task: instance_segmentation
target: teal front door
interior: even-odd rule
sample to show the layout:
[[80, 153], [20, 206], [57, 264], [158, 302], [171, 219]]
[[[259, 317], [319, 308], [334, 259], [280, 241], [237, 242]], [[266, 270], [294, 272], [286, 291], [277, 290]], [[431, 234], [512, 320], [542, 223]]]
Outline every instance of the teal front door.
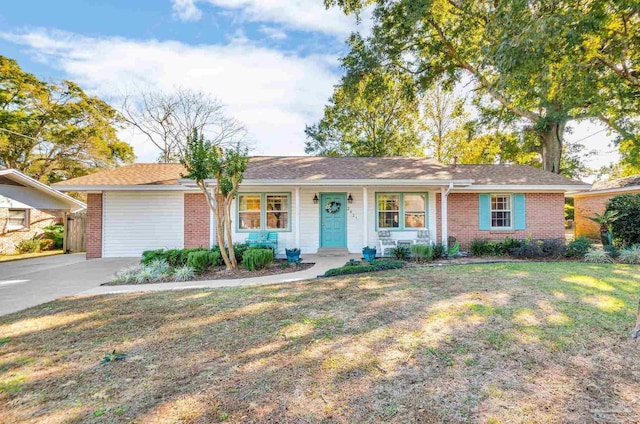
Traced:
[[347, 206], [345, 193], [321, 193], [320, 210], [321, 217], [320, 240], [321, 247], [326, 248], [335, 248], [346, 247], [346, 210]]

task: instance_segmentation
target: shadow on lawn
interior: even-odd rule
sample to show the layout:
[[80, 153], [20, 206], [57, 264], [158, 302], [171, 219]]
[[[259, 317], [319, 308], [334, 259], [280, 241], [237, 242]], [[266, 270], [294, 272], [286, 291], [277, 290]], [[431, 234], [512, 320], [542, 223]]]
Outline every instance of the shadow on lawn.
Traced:
[[[0, 422], [216, 422], [327, 422], [406, 421], [429, 422], [505, 421], [514, 422], [549, 421], [577, 422], [627, 420], [639, 413], [640, 371], [632, 364], [640, 362], [640, 352], [626, 337], [634, 318], [640, 278], [634, 267], [587, 266], [527, 263], [405, 270], [368, 276], [269, 286], [64, 299], [0, 319], [0, 337], [10, 338], [0, 349], [0, 417]], [[129, 353], [127, 360], [100, 366], [102, 355], [115, 349]]]

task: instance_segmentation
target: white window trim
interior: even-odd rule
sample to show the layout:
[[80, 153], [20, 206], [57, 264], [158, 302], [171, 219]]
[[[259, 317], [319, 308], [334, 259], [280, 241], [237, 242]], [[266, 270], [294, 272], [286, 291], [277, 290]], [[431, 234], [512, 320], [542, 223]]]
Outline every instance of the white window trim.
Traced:
[[[490, 194], [490, 228], [497, 231], [502, 230], [513, 230], [514, 226], [514, 213], [513, 194]], [[510, 225], [497, 227], [493, 226], [493, 212], [509, 212], [509, 220]], [[510, 209], [493, 209], [492, 202], [494, 197], [508, 197]]]
[[[6, 226], [7, 231], [16, 231], [26, 229], [30, 228], [29, 227], [29, 221], [30, 219], [29, 214], [29, 210], [27, 209], [13, 208], [9, 208], [7, 214], [8, 212], [7, 219], [7, 228]], [[24, 212], [24, 225], [20, 226], [12, 225], [9, 222], [10, 219], [9, 214], [13, 211], [19, 211]]]

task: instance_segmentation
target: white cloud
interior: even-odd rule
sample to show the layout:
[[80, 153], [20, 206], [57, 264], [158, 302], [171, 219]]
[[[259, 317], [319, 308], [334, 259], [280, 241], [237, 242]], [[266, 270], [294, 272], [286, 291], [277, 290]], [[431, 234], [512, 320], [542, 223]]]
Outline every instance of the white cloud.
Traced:
[[202, 13], [200, 9], [199, 10], [195, 3], [195, 0], [172, 0], [172, 8], [174, 12], [175, 16], [184, 21], [198, 21], [202, 18]]
[[286, 32], [281, 29], [269, 26], [263, 25], [259, 28], [259, 31], [269, 38], [271, 39], [278, 40], [286, 39], [288, 37], [287, 36]]
[[[91, 38], [63, 32], [54, 32], [41, 30], [22, 34], [0, 33], [0, 38], [25, 46], [33, 53], [50, 65], [61, 69], [66, 77], [77, 82], [85, 89], [116, 104], [117, 96], [148, 86], [164, 90], [180, 87], [210, 92], [228, 106], [229, 114], [241, 120], [247, 125], [256, 148], [255, 154], [304, 154], [304, 125], [314, 122], [321, 117], [323, 107], [338, 79], [333, 70], [337, 63], [337, 57], [318, 55], [299, 56], [258, 46], [250, 42], [233, 40], [224, 45], [190, 45], [173, 41], [141, 41], [122, 38]], [[122, 135], [128, 141], [130, 136], [140, 161], [154, 161], [158, 153], [148, 144], [127, 132]]]

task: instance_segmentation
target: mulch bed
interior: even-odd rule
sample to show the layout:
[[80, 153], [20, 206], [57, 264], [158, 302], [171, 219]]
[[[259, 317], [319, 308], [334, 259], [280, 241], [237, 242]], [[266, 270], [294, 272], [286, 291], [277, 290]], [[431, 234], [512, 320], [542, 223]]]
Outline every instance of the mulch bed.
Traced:
[[269, 267], [261, 270], [251, 271], [245, 269], [240, 266], [234, 270], [227, 271], [225, 267], [220, 267], [214, 268], [202, 274], [197, 275], [195, 280], [210, 280], [233, 279], [241, 279], [273, 275], [285, 274], [287, 273], [303, 271], [308, 269], [315, 265], [315, 263], [303, 263], [295, 265], [289, 265], [286, 260], [275, 260], [273, 264]]

